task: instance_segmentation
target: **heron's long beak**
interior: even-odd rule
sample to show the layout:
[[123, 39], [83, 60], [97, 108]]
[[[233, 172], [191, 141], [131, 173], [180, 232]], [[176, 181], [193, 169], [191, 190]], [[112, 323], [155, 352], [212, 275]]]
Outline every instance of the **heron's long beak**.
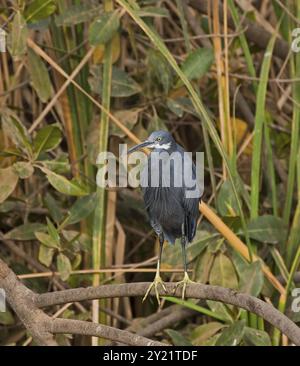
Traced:
[[134, 146], [130, 149], [128, 150], [127, 154], [129, 154], [133, 152], [141, 149], [145, 147], [150, 147], [148, 146], [153, 145], [153, 142], [151, 141], [147, 141], [147, 140], [139, 144]]

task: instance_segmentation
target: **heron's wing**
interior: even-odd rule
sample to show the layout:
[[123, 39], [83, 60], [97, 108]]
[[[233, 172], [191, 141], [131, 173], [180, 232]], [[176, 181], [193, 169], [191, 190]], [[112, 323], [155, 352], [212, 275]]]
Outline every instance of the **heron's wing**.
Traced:
[[201, 200], [201, 196], [199, 186], [196, 180], [196, 167], [191, 158], [186, 154], [183, 165], [184, 167], [184, 174], [191, 174], [192, 182], [195, 182], [193, 186], [184, 184], [184, 191], [182, 200], [182, 204], [185, 212], [185, 224], [184, 222], [185, 230], [185, 234], [190, 243], [193, 239], [196, 232], [197, 222], [200, 214], [199, 211], [199, 204]]
[[142, 188], [143, 195], [146, 211], [148, 215], [150, 222], [151, 226], [157, 235], [160, 235], [163, 231], [162, 227], [157, 219], [151, 215], [150, 205], [153, 203], [154, 199], [154, 194], [155, 194], [154, 190], [150, 190], [146, 188]]
[[185, 212], [185, 219], [184, 226], [185, 234], [188, 240], [188, 243], [192, 241], [194, 237], [196, 232], [197, 222], [200, 216], [199, 209], [200, 198], [196, 199], [194, 198], [184, 199], [183, 204]]

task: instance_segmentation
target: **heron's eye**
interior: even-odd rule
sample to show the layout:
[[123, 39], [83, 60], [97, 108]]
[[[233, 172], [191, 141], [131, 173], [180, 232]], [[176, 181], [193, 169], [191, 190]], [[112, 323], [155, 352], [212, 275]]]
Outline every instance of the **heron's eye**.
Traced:
[[161, 141], [161, 137], [157, 137], [156, 140], [157, 141]]

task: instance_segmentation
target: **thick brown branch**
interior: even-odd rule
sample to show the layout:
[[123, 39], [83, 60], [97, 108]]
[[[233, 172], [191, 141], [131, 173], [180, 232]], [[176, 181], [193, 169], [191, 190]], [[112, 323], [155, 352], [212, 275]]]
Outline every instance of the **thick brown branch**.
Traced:
[[85, 321], [65, 319], [53, 319], [51, 326], [51, 332], [55, 334], [58, 333], [67, 334], [65, 333], [93, 336], [100, 337], [114, 341], [121, 342], [128, 345], [137, 346], [167, 346], [167, 344], [156, 341], [151, 340], [142, 336], [108, 326]]
[[[138, 325], [138, 329], [135, 330], [138, 335], [146, 337], [151, 337], [167, 328], [171, 327], [173, 328], [175, 324], [190, 317], [194, 315], [199, 315], [199, 313], [193, 310], [185, 308], [179, 305], [172, 305], [145, 318], [140, 321]], [[137, 325], [132, 325], [125, 329], [128, 331], [132, 331]]]
[[[154, 313], [143, 319], [139, 323], [137, 328], [135, 323], [125, 329], [130, 332], [135, 331], [138, 335], [146, 337], [151, 337], [169, 327], [173, 327], [178, 322], [189, 317], [190, 316], [198, 313], [194, 311], [189, 309], [183, 308], [179, 305], [173, 305], [168, 307]], [[125, 345], [120, 343], [116, 343], [113, 345]]]
[[[125, 343], [132, 344], [141, 341], [148, 345], [157, 343], [145, 338], [135, 338], [142, 336], [132, 334], [126, 331], [121, 331], [117, 329], [86, 322], [72, 321], [63, 323], [59, 319], [53, 320], [50, 318], [39, 308], [47, 306], [67, 303], [71, 302], [104, 298], [139, 296], [143, 296], [150, 283], [137, 283], [114, 285], [106, 285], [95, 287], [71, 289], [38, 295], [34, 293], [22, 284], [4, 262], [0, 258], [0, 286], [5, 290], [8, 301], [26, 327], [31, 333], [36, 342], [41, 345], [56, 345], [52, 333], [70, 333], [94, 335]], [[300, 328], [284, 315], [272, 306], [255, 297], [225, 288], [200, 284], [190, 284], [186, 290], [186, 296], [190, 298], [215, 300], [234, 305], [247, 310], [260, 316], [283, 332], [287, 337], [297, 345], [300, 345]], [[166, 284], [167, 290], [167, 294], [172, 294], [175, 289], [175, 283]], [[174, 295], [178, 297], [182, 294], [178, 288]], [[160, 295], [166, 295], [164, 292]]]
[[16, 276], [4, 262], [0, 258], [0, 288], [4, 289], [9, 303], [16, 313], [24, 325], [31, 334], [33, 338], [38, 345], [57, 345], [52, 334], [61, 333], [68, 333], [95, 336], [131, 345], [148, 346], [165, 346], [166, 344], [149, 339], [139, 335], [107, 326], [84, 321], [60, 319], [52, 319], [48, 316], [40, 309], [36, 305], [36, 299], [37, 295], [21, 283]]
[[151, 337], [169, 327], [174, 327], [175, 324], [196, 314], [200, 314], [195, 311], [190, 309], [184, 308], [178, 308], [178, 309], [172, 312], [166, 316], [159, 320], [154, 322], [143, 329], [138, 331], [137, 334], [138, 334], [145, 337]]
[[[200, 284], [189, 284], [186, 290], [186, 297], [198, 299], [208, 299], [234, 305], [247, 310], [260, 316], [277, 328], [289, 338], [293, 342], [297, 345], [300, 345], [300, 328], [287, 317], [272, 306], [259, 299], [252, 296], [229, 289], [216, 286], [212, 286]], [[80, 288], [50, 293], [42, 294], [36, 297], [36, 306], [42, 307], [70, 302], [96, 299], [103, 298], [142, 296], [144, 295], [150, 283], [129, 283], [131, 284], [109, 285], [105, 285], [97, 287]], [[175, 283], [166, 284], [167, 290], [167, 294], [173, 294], [175, 287]], [[177, 290], [173, 296], [181, 297], [180, 290]], [[162, 290], [160, 295], [167, 295]]]
[[[133, 323], [132, 325], [126, 328], [127, 331], [131, 331], [135, 328], [136, 333], [145, 336], [149, 337], [150, 335], [143, 334], [142, 332], [147, 332], [148, 328], [153, 329], [152, 326], [156, 324], [159, 324], [164, 321], [165, 318], [170, 318], [168, 317], [172, 314], [177, 314], [183, 310], [187, 310], [179, 305], [171, 305], [152, 314], [141, 320], [138, 324], [138, 328], [136, 328], [136, 324]], [[154, 333], [151, 334], [153, 335], [161, 330], [164, 328], [160, 328]]]
[[52, 334], [47, 330], [47, 325], [51, 319], [42, 311], [36, 307], [34, 300], [36, 295], [19, 281], [16, 276], [0, 258], [0, 288], [4, 289], [7, 300], [31, 335], [38, 345], [57, 345]]

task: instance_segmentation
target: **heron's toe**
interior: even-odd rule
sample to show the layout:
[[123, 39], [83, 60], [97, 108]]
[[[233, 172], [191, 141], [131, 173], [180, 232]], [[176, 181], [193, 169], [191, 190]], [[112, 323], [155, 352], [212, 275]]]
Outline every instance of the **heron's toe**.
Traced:
[[182, 300], [186, 299], [185, 298], [185, 294], [187, 285], [195, 283], [195, 282], [190, 279], [188, 274], [189, 273], [185, 272], [183, 280], [176, 283], [173, 291], [173, 295], [174, 295], [177, 289], [182, 286]]
[[167, 292], [167, 291], [164, 281], [163, 283], [162, 279], [160, 283], [164, 291]]
[[160, 276], [156, 276], [154, 280], [150, 285], [147, 290], [145, 295], [142, 301], [144, 302], [150, 293], [153, 287], [154, 287], [156, 299], [157, 299], [158, 305], [160, 305], [160, 300], [158, 288], [158, 285], [162, 285], [161, 286], [166, 293], [166, 287]]

